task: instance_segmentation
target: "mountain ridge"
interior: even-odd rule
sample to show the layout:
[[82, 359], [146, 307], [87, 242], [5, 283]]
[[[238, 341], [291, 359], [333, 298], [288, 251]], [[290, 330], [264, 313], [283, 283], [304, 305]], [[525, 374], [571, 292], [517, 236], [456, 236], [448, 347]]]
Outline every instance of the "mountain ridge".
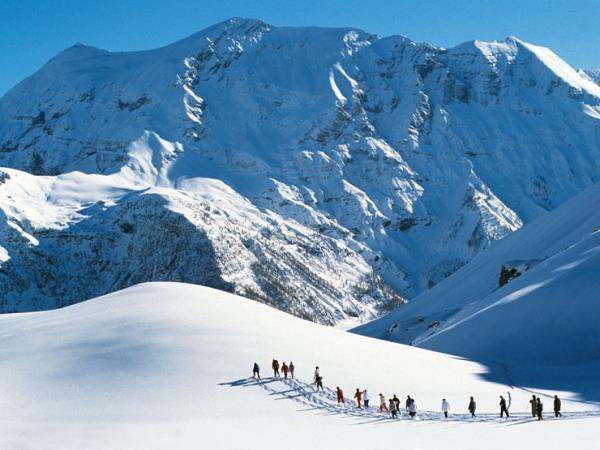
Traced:
[[[103, 233], [97, 242], [76, 225], [86, 214], [62, 215], [60, 225], [31, 225], [35, 212], [22, 205], [3, 207], [8, 230], [0, 242], [10, 258], [3, 263], [5, 287], [2, 311], [38, 304], [52, 305], [54, 287], [35, 279], [39, 270], [52, 280], [45, 265], [48, 258], [57, 262], [53, 270], [73, 272], [58, 259], [55, 237], [78, 254], [82, 248], [104, 246], [106, 255], [85, 260], [104, 271], [85, 294], [75, 291], [69, 303], [126, 286], [119, 273], [137, 265], [105, 247], [108, 237], [114, 242], [129, 242], [135, 255], [139, 246], [169, 252], [181, 237], [177, 233], [163, 242], [123, 240], [123, 229], [103, 215], [126, 200], [122, 193], [148, 189], [191, 206], [186, 212], [206, 207], [201, 189], [222, 189], [222, 197], [230, 199], [216, 209], [225, 212], [231, 207], [233, 228], [219, 220], [213, 223], [227, 232], [214, 234], [198, 221], [194, 226], [202, 236], [227, 236], [237, 243], [230, 248], [216, 244], [215, 261], [224, 275], [213, 283], [229, 286], [235, 293], [254, 297], [310, 318], [332, 324], [352, 318], [366, 320], [379, 314], [383, 305], [395, 305], [438, 283], [495, 241], [555, 207], [598, 180], [600, 99], [578, 74], [539, 49], [554, 68], [550, 68], [523, 44], [497, 43], [467, 43], [465, 49], [442, 49], [398, 36], [383, 38], [353, 29], [273, 27], [261, 21], [229, 20], [156, 50], [112, 53], [87, 47], [71, 47], [0, 98], [0, 165], [36, 176], [30, 179], [14, 171], [0, 192], [26, 181], [46, 185], [46, 179], [81, 172], [80, 182], [104, 186], [98, 195], [74, 195], [57, 180], [54, 192], [32, 208], [70, 208], [102, 216]], [[312, 279], [310, 296], [287, 293], [280, 285], [286, 275], [298, 281]], [[174, 216], [157, 211], [182, 208], [169, 200], [146, 214], [183, 226]], [[160, 265], [144, 268], [137, 281], [151, 281], [162, 272]], [[200, 263], [190, 254], [184, 261], [171, 251], [174, 265]], [[39, 241], [11, 237], [18, 228]], [[141, 223], [125, 225], [125, 229], [144, 229], [144, 218], [135, 216]], [[242, 279], [226, 265], [247, 268]], [[188, 275], [175, 281], [200, 282], [202, 277]], [[273, 254], [273, 238], [277, 235], [283, 245]], [[314, 264], [329, 268], [320, 274], [309, 271]], [[253, 214], [244, 217], [242, 205], [252, 205]], [[287, 267], [280, 273], [266, 273], [276, 266]], [[208, 204], [219, 204], [219, 196], [211, 195]], [[144, 195], [130, 196], [145, 204]]]

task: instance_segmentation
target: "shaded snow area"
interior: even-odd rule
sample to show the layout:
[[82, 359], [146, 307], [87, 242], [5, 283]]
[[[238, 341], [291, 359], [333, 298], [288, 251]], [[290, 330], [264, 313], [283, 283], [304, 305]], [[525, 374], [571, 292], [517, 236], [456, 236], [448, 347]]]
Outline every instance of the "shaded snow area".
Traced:
[[600, 184], [596, 184], [555, 210], [534, 221], [479, 255], [464, 267], [435, 287], [392, 313], [356, 329], [357, 333], [467, 357], [487, 364], [490, 369], [487, 379], [501, 379], [508, 375], [517, 385], [534, 384], [551, 389], [569, 389], [577, 392], [582, 400], [600, 402], [600, 388], [597, 381], [600, 370], [600, 344], [597, 319], [600, 313], [600, 278], [598, 272], [600, 262]]
[[375, 318], [437, 284], [495, 242], [556, 207], [598, 181], [600, 154], [600, 89], [585, 72], [575, 71], [550, 50], [512, 38], [496, 42], [472, 41], [447, 49], [416, 43], [402, 36], [380, 37], [355, 29], [275, 27], [254, 19], [230, 19], [163, 48], [146, 51], [113, 53], [79, 44], [65, 50], [0, 98], [0, 167], [0, 230], [0, 312], [29, 311], [63, 306], [147, 281], [175, 281], [208, 285], [254, 299], [319, 323], [346, 326]]
[[[563, 399], [563, 419], [552, 419], [550, 392], [541, 392], [547, 414], [543, 422], [534, 421], [528, 412], [530, 393], [504, 380], [485, 381], [485, 368], [478, 363], [418, 348], [372, 339], [303, 321], [259, 303], [208, 288], [174, 283], [147, 283], [59, 310], [0, 315], [3, 343], [0, 353], [0, 448], [13, 449], [162, 449], [166, 448], [257, 449], [276, 445], [290, 449], [319, 448], [388, 448], [390, 442], [399, 442], [406, 448], [521, 448], [532, 443], [544, 449], [595, 448], [600, 416], [597, 406], [573, 401], [570, 392], [558, 392]], [[381, 391], [388, 399], [395, 393], [403, 400], [410, 394], [416, 401], [418, 412], [414, 421], [403, 411], [399, 420], [393, 420], [386, 414], [354, 407], [350, 398], [357, 387], [368, 391], [374, 406]], [[295, 364], [297, 380], [270, 379], [270, 361], [274, 358]], [[511, 420], [498, 418], [498, 397], [511, 392]], [[311, 382], [314, 367], [318, 364], [327, 390], [317, 394]], [[476, 419], [466, 415], [468, 397], [474, 395], [478, 405]], [[337, 405], [333, 391], [337, 385], [345, 391], [347, 405]], [[253, 361], [260, 363], [263, 379], [259, 382], [250, 378]], [[450, 401], [450, 417], [444, 420], [439, 412], [442, 397]]]
[[600, 69], [591, 69], [581, 70], [581, 69], [578, 71], [581, 75], [585, 75], [597, 84], [599, 84], [600, 86]]

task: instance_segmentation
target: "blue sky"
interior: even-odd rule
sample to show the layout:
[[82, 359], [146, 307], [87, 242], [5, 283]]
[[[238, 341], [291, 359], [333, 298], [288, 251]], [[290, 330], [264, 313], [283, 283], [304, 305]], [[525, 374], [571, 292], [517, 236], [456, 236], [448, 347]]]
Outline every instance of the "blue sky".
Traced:
[[305, 25], [357, 27], [381, 35], [402, 34], [416, 40], [447, 47], [472, 39], [491, 40], [513, 35], [530, 42], [550, 47], [575, 67], [593, 68], [600, 67], [600, 25], [600, 0], [453, 0], [323, 0], [319, 1], [249, 0], [0, 0], [0, 95], [25, 77], [33, 73], [59, 51], [78, 42], [110, 50], [134, 50], [158, 47], [187, 36], [217, 22], [236, 16], [260, 18], [273, 25]]

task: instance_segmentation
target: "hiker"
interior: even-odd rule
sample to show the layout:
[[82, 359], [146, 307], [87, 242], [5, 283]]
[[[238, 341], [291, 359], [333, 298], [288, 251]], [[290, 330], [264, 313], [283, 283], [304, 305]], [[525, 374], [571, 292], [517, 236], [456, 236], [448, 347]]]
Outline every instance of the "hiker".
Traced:
[[534, 395], [532, 395], [532, 399], [528, 402], [532, 405], [531, 406], [532, 417], [536, 417], [537, 415], [537, 405], [536, 396]]
[[365, 409], [368, 409], [369, 405], [370, 398], [368, 394], [367, 389], [366, 388], [362, 393], [363, 397], [363, 401]]
[[380, 412], [387, 411], [389, 411], [387, 406], [386, 403], [385, 396], [381, 393], [379, 394], [380, 406]]
[[314, 378], [313, 382], [316, 384], [318, 378], [320, 374], [320, 371], [318, 366], [316, 366], [315, 369], [314, 374]]
[[279, 362], [275, 359], [273, 359], [272, 366], [272, 368], [274, 372], [274, 378], [278, 378], [280, 377], [279, 370]]
[[468, 411], [471, 413], [472, 417], [475, 417], [476, 406], [476, 402], [475, 402], [473, 397], [471, 395], [470, 400], [468, 406]]
[[409, 410], [410, 406], [414, 401], [410, 396], [411, 395], [408, 395], [405, 404], [405, 409], [408, 410]]
[[414, 419], [415, 416], [417, 411], [417, 406], [413, 398], [412, 400], [408, 408], [410, 417]]
[[284, 378], [288, 379], [287, 378], [289, 371], [289, 367], [285, 364], [287, 363], [283, 362], [282, 367], [282, 371], [284, 375]]
[[506, 401], [502, 395], [501, 394], [499, 403], [500, 407], [500, 417], [503, 418], [505, 413], [507, 420], [509, 417], [509, 413], [507, 408]]
[[359, 409], [363, 407], [361, 407], [362, 395], [362, 391], [359, 390], [357, 387], [354, 397], [356, 399], [357, 405], [357, 406]]
[[543, 420], [543, 404], [540, 397], [537, 397], [537, 414], [538, 420]]
[[397, 413], [398, 411], [396, 402], [392, 399], [389, 399], [389, 410], [393, 419], [397, 419]]
[[561, 402], [560, 398], [556, 395], [554, 397], [554, 409], [555, 417], [562, 417], [562, 415], [560, 411], [561, 409]]
[[320, 388], [322, 392], [324, 390], [322, 382], [323, 378], [319, 375], [317, 375], [315, 383], [316, 384], [317, 392]]
[[443, 413], [445, 418], [448, 418], [449, 406], [449, 404], [445, 398], [443, 399], [442, 400], [441, 409]]
[[342, 389], [338, 386], [337, 385], [336, 390], [337, 403], [345, 403], [344, 395]]
[[255, 362], [253, 366], [253, 378], [257, 378], [260, 379], [260, 370], [259, 365]]
[[294, 373], [295, 367], [293, 363], [293, 362], [290, 361], [289, 367], [289, 371], [292, 379], [294, 379]]
[[393, 401], [395, 402], [397, 411], [399, 413], [401, 413], [400, 403], [401, 403], [398, 397], [397, 397], [395, 393], [393, 396]]

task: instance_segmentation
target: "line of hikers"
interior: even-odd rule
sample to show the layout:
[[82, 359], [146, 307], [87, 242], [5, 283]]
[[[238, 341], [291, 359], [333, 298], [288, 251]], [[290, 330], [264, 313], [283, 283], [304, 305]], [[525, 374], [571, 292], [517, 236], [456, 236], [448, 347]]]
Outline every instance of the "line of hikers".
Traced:
[[[543, 420], [543, 404], [541, 401], [540, 397], [536, 397], [535, 395], [532, 395], [532, 399], [529, 402], [531, 406], [532, 417], [536, 417], [540, 420]], [[561, 399], [555, 394], [553, 402], [555, 417], [562, 417], [561, 410]]]
[[[284, 378], [288, 378], [288, 373], [293, 380], [294, 376], [294, 372], [295, 368], [294, 364], [291, 360], [288, 366], [284, 361], [281, 366], [281, 369], [284, 375]], [[279, 371], [280, 367], [279, 361], [277, 359], [273, 359], [272, 363], [272, 367], [274, 375], [274, 378], [280, 378], [281, 376]], [[253, 378], [257, 378], [260, 379], [260, 369], [259, 365], [255, 362], [253, 366]]]
[[[389, 412], [392, 418], [396, 419], [401, 412], [400, 404], [400, 400], [394, 393], [393, 397], [387, 400], [383, 394], [379, 392], [379, 412]], [[369, 408], [369, 403], [370, 399], [367, 389], [362, 390], [357, 388], [353, 397], [356, 401], [357, 407], [362, 410], [363, 404], [365, 409]], [[530, 401], [532, 416], [538, 418], [538, 420], [543, 420], [543, 404], [540, 397], [533, 395]], [[509, 411], [511, 400], [510, 393], [508, 393], [508, 403], [502, 394], [499, 398], [500, 414], [501, 418], [509, 418]], [[417, 411], [417, 407], [415, 400], [408, 394], [405, 404], [405, 408], [411, 418], [415, 418]], [[318, 391], [324, 391], [323, 383], [323, 379], [320, 373], [320, 369], [317, 365], [314, 370], [313, 383]], [[284, 361], [280, 367], [286, 379], [290, 373], [292, 380], [294, 377], [295, 366], [291, 360], [288, 366]], [[562, 417], [561, 410], [561, 400], [556, 394], [553, 400], [555, 417]], [[467, 408], [472, 418], [477, 417], [475, 415], [477, 407], [474, 397], [471, 395]], [[342, 388], [336, 386], [336, 395], [337, 403], [347, 404]], [[444, 397], [441, 404], [441, 410], [445, 418], [447, 418], [450, 410], [450, 404]], [[281, 378], [279, 371], [280, 365], [277, 359], [273, 359], [272, 366], [274, 378]], [[260, 378], [260, 366], [255, 362], [253, 366], [253, 378]]]

